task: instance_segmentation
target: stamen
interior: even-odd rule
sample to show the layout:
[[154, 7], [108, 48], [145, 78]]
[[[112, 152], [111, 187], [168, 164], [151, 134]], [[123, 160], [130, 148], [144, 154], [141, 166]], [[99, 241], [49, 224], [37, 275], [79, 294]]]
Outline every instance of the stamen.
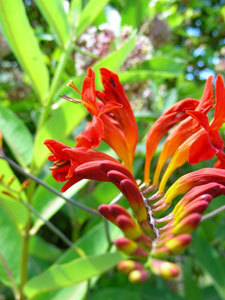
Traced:
[[66, 85], [70, 87], [71, 87], [77, 91], [81, 96], [82, 94], [81, 93], [75, 85], [73, 81], [72, 80]]
[[73, 103], [78, 104], [76, 103], [80, 103], [83, 102], [79, 99], [75, 99], [65, 95], [60, 95], [60, 97]]

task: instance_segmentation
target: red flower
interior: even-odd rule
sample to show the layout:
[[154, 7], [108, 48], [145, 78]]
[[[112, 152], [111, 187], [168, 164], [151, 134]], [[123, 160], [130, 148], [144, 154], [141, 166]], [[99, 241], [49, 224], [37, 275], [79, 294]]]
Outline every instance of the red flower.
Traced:
[[[172, 157], [180, 145], [184, 142], [192, 135], [200, 129], [200, 125], [194, 118], [188, 117], [178, 124], [169, 134], [165, 141], [161, 152], [158, 160], [156, 169], [154, 173], [153, 184], [154, 185], [158, 184], [160, 174], [163, 167], [167, 160]], [[214, 101], [213, 92], [213, 83], [212, 85], [213, 76], [210, 76], [207, 80], [201, 99], [198, 105], [195, 110], [201, 112], [205, 115], [211, 108]]]
[[[72, 81], [69, 85], [82, 95], [82, 100], [74, 100], [82, 103], [93, 116], [94, 116], [92, 122], [87, 123], [86, 129], [82, 132], [80, 136], [76, 138], [77, 143], [76, 147], [81, 147], [89, 149], [98, 147], [102, 139], [103, 140], [112, 147], [117, 154], [122, 160], [128, 169], [132, 172], [132, 165], [136, 146], [138, 139], [138, 134], [136, 121], [132, 110], [130, 106], [129, 101], [119, 80], [118, 75], [104, 68], [100, 69], [104, 91], [102, 92], [95, 90], [95, 81], [94, 71], [91, 69], [88, 70], [88, 74], [84, 80], [81, 94]], [[97, 96], [100, 101], [95, 100]]]
[[201, 126], [202, 126], [204, 130], [201, 135], [199, 135], [195, 141], [191, 144], [189, 156], [189, 163], [194, 164], [199, 162], [203, 160], [208, 160], [218, 154], [220, 161], [220, 167], [225, 167], [224, 160], [225, 155], [223, 151], [224, 147], [224, 142], [219, 133], [219, 129], [225, 121], [225, 90], [222, 78], [218, 75], [216, 82], [216, 90], [215, 88], [216, 96], [216, 103], [214, 117], [210, 124], [206, 115], [199, 111], [191, 111], [187, 113], [198, 121]]

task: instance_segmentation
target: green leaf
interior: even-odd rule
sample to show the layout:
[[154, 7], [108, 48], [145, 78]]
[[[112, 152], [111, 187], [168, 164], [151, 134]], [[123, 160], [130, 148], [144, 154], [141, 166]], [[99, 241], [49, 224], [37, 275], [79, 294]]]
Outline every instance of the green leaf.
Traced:
[[136, 1], [126, 0], [124, 3], [124, 8], [121, 14], [121, 17], [122, 25], [130, 25], [134, 28], [138, 28], [146, 15], [148, 11], [149, 0]]
[[[3, 207], [7, 210], [9, 216], [16, 226], [18, 230], [19, 231], [23, 230], [26, 224], [28, 217], [28, 211], [26, 207], [20, 202], [2, 193], [2, 191], [7, 191], [7, 189], [3, 187], [5, 186], [0, 185], [0, 202]], [[13, 172], [7, 162], [2, 159], [0, 161], [0, 166], [1, 174], [4, 174], [4, 183], [6, 183], [11, 179], [9, 178], [15, 177], [14, 181], [11, 183], [10, 187], [15, 190], [19, 190], [20, 188], [20, 184], [18, 180]], [[25, 200], [25, 194], [23, 193], [21, 195]]]
[[193, 242], [193, 249], [194, 247], [196, 257], [203, 270], [205, 270], [211, 278], [214, 283], [215, 287], [221, 298], [221, 299], [225, 299], [225, 271], [222, 259], [218, 256], [218, 254], [206, 241], [199, 233], [195, 238]]
[[[0, 203], [0, 237], [1, 235], [0, 242], [0, 249], [1, 253], [6, 261], [12, 273], [14, 279], [16, 283], [19, 283], [19, 279], [20, 261], [22, 243], [22, 239], [8, 214], [2, 205]], [[0, 280], [4, 283], [8, 285], [11, 285], [11, 283], [8, 278], [8, 277], [0, 261]]]
[[63, 101], [61, 105], [55, 110], [50, 118], [44, 125], [38, 133], [36, 137], [34, 149], [33, 161], [35, 169], [40, 169], [45, 162], [50, 152], [47, 148], [43, 143], [46, 139], [56, 139], [62, 142], [62, 139], [66, 138], [79, 123], [83, 119], [86, 114], [86, 112], [82, 105], [76, 105], [67, 101]]
[[70, 9], [71, 23], [70, 21], [72, 28], [76, 29], [78, 25], [80, 16], [81, 15], [82, 7], [82, 0], [72, 0], [71, 3]]
[[114, 253], [109, 253], [88, 257], [75, 259], [75, 260], [65, 264], [59, 265], [54, 265], [44, 272], [28, 281], [24, 289], [25, 294], [29, 297], [33, 297], [37, 294], [41, 292], [55, 289], [68, 286], [87, 280], [104, 272], [116, 265], [123, 257], [118, 251]]
[[52, 291], [45, 293], [40, 294], [35, 297], [34, 300], [47, 300], [45, 299], [52, 300], [60, 300], [64, 299], [71, 300], [83, 300], [84, 298], [84, 296], [87, 290], [87, 282], [82, 282], [82, 283], [57, 290]]
[[148, 66], [150, 69], [151, 70], [155, 71], [169, 73], [174, 75], [172, 76], [178, 76], [183, 73], [185, 67], [185, 63], [184, 61], [180, 59], [176, 59], [168, 57], [153, 57], [147, 62], [143, 63], [144, 66]]
[[103, 9], [105, 5], [110, 1], [108, 0], [101, 0], [103, 1], [95, 0], [90, 0], [86, 6], [85, 7], [80, 16], [80, 17], [76, 33], [76, 37], [78, 38], [93, 22], [97, 17]]
[[49, 84], [49, 80], [48, 71], [44, 63], [41, 51], [38, 44], [28, 20], [25, 10], [25, 8], [22, 0], [0, 0], [0, 21], [5, 35], [7, 39], [9, 44], [18, 60], [24, 69], [28, 74], [31, 80], [35, 90], [39, 97], [42, 102], [44, 102], [45, 96], [48, 90]]
[[15, 158], [23, 168], [30, 164], [32, 156], [32, 150], [33, 144], [32, 137], [26, 126], [24, 124], [12, 111], [0, 104], [0, 128], [3, 134], [4, 141], [5, 141], [12, 152]]
[[[48, 220], [65, 204], [65, 200], [64, 200], [60, 197], [57, 196], [50, 191], [45, 188], [41, 186], [38, 187], [36, 194], [35, 192], [33, 203], [34, 208], [44, 217], [44, 219]], [[84, 180], [80, 182], [79, 182], [75, 185], [74, 185], [64, 193], [65, 198], [66, 197], [70, 197], [72, 196], [80, 190], [80, 189], [88, 182]], [[36, 233], [44, 223], [44, 221], [34, 216], [34, 224], [31, 230], [30, 231], [32, 235], [36, 234]], [[58, 190], [59, 190], [62, 185], [62, 184], [57, 183], [54, 178], [50, 175], [45, 180], [46, 183]]]
[[66, 42], [68, 41], [70, 34], [69, 29], [69, 25], [66, 13], [61, 0], [48, 1], [42, 0], [35, 0], [35, 1], [39, 8], [41, 12], [54, 32], [56, 37], [57, 42], [63, 47], [65, 48]]
[[48, 261], [53, 262], [62, 254], [62, 251], [58, 248], [52, 244], [48, 243], [43, 239], [40, 237], [36, 235], [31, 237], [29, 245], [29, 253], [34, 256], [40, 259]]
[[129, 71], [121, 72], [119, 73], [119, 77], [121, 81], [121, 83], [131, 83], [140, 82], [157, 78], [165, 78], [165, 79], [169, 78], [173, 78], [178, 76], [179, 74], [177, 73], [164, 71], [146, 70], [135, 70], [133, 71]]
[[[81, 248], [85, 253], [85, 254], [90, 256], [102, 254], [107, 250], [108, 246], [108, 241], [106, 237], [105, 228], [103, 222], [101, 222], [86, 233], [76, 242], [77, 247]], [[59, 259], [56, 263], [61, 264], [66, 263], [71, 261], [78, 257], [78, 254], [72, 249], [68, 249]], [[116, 239], [121, 233], [121, 231], [114, 224], [110, 223], [109, 222], [110, 235], [112, 240]]]

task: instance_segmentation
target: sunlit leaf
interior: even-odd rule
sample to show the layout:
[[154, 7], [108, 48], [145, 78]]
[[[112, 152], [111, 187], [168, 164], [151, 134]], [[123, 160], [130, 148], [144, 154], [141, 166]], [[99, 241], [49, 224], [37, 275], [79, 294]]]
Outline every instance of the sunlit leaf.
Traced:
[[32, 156], [33, 139], [30, 133], [27, 128], [21, 120], [21, 119], [17, 117], [14, 113], [7, 108], [0, 104], [0, 126], [3, 136], [4, 141], [5, 141], [12, 152], [15, 158], [20, 164], [21, 166], [25, 167], [30, 164]]
[[75, 259], [75, 260], [65, 264], [59, 265], [54, 265], [47, 270], [41, 274], [29, 280], [25, 286], [24, 292], [28, 297], [32, 297], [41, 292], [55, 289], [72, 285], [86, 280], [94, 276], [96, 276], [106, 271], [114, 266], [122, 259], [122, 255], [118, 252], [110, 253], [82, 258]]
[[9, 44], [18, 60], [24, 69], [28, 74], [32, 82], [33, 86], [41, 101], [44, 102], [45, 96], [48, 90], [49, 82], [48, 71], [44, 63], [41, 51], [38, 44], [28, 20], [25, 10], [25, 8], [22, 0], [0, 0], [0, 22], [2, 26], [4, 32]]
[[[41, 186], [37, 189], [36, 195], [35, 193], [33, 203], [35, 209], [40, 213], [45, 220], [49, 219], [65, 204], [65, 200], [54, 194], [52, 192]], [[80, 190], [86, 183], [87, 181], [83, 180], [72, 187], [65, 192], [64, 195], [66, 197], [70, 197]], [[44, 223], [45, 222], [41, 219], [34, 216], [34, 224], [31, 230], [31, 234], [35, 234], [40, 228]], [[45, 182], [58, 190], [60, 190], [61, 185], [54, 180], [54, 179], [50, 176], [46, 178]]]
[[63, 47], [65, 47], [67, 40], [68, 42], [69, 36], [69, 25], [67, 17], [61, 0], [48, 1], [42, 0], [35, 0], [35, 1], [39, 8], [41, 12], [42, 13], [49, 24], [54, 31], [57, 40], [59, 44]]
[[80, 16], [78, 25], [76, 33], [76, 36], [79, 37], [92, 23], [97, 17], [104, 7], [109, 1], [110, 0], [104, 0], [100, 1], [96, 0], [92, 0], [88, 2], [88, 3], [85, 7]]
[[[0, 203], [0, 237], [1, 235], [0, 242], [0, 251], [2, 255], [6, 261], [16, 283], [19, 283], [20, 267], [20, 259], [22, 243], [22, 239], [12, 221], [8, 214], [2, 205]], [[7, 285], [11, 285], [11, 283], [4, 268], [3, 267], [0, 261], [0, 281]]]
[[[28, 217], [28, 211], [26, 207], [18, 200], [13, 199], [13, 198], [2, 193], [2, 191], [9, 191], [2, 185], [0, 185], [0, 202], [3, 207], [7, 210], [9, 216], [19, 231], [23, 230], [26, 224]], [[13, 172], [7, 162], [1, 159], [0, 162], [0, 174], [4, 174], [3, 182], [7, 184], [7, 183], [11, 178], [15, 178], [13, 182], [10, 185], [11, 188], [17, 191], [19, 190], [21, 186], [18, 180]], [[23, 199], [26, 199], [24, 193], [20, 194], [22, 195]]]

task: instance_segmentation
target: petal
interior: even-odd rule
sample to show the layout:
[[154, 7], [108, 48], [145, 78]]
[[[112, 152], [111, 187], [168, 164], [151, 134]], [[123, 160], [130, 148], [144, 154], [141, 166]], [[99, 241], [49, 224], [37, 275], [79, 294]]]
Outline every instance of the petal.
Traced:
[[197, 110], [201, 111], [208, 107], [208, 106], [212, 105], [212, 104], [214, 100], [213, 93], [213, 76], [209, 76], [206, 82], [204, 89], [203, 94], [201, 98], [200, 102], [197, 108]]
[[185, 112], [187, 110], [191, 110], [196, 108], [199, 103], [199, 101], [195, 99], [188, 98], [180, 101], [176, 103], [169, 109], [161, 115], [153, 125], [148, 132], [146, 140], [146, 150], [145, 173], [145, 177], [144, 181], [148, 184], [149, 182], [149, 178], [150, 166], [152, 158], [162, 137], [178, 122], [184, 119], [188, 116]]
[[218, 151], [218, 150], [213, 147], [210, 140], [209, 135], [207, 132], [204, 132], [194, 141], [190, 148], [189, 157], [189, 163], [191, 164], [195, 164], [203, 160], [208, 160], [215, 156]]
[[51, 139], [48, 139], [44, 141], [44, 143], [53, 154], [53, 155], [50, 156], [49, 160], [53, 161], [58, 160], [65, 160], [65, 161], [69, 160], [69, 157], [62, 151], [65, 149], [67, 149], [72, 148], [59, 142], [55, 140]]
[[193, 118], [198, 121], [201, 126], [207, 131], [209, 130], [209, 124], [208, 117], [203, 113], [199, 111], [187, 111], [187, 115], [188, 114]]
[[98, 109], [96, 104], [95, 87], [95, 75], [94, 71], [90, 68], [88, 69], [88, 73], [83, 82], [82, 91], [82, 100], [85, 102], [83, 102], [86, 107], [91, 114], [96, 115], [98, 114]]
[[100, 145], [104, 132], [104, 126], [102, 121], [99, 117], [95, 117], [94, 115], [92, 122], [87, 122], [85, 130], [81, 132], [80, 136], [76, 137], [75, 139], [77, 142], [76, 147], [80, 147], [88, 149], [93, 148], [91, 147], [96, 148]]
[[216, 81], [216, 86], [215, 90], [216, 96], [216, 104], [215, 108], [214, 117], [211, 123], [211, 129], [219, 129], [225, 121], [225, 89], [222, 77], [219, 75], [218, 74]]

